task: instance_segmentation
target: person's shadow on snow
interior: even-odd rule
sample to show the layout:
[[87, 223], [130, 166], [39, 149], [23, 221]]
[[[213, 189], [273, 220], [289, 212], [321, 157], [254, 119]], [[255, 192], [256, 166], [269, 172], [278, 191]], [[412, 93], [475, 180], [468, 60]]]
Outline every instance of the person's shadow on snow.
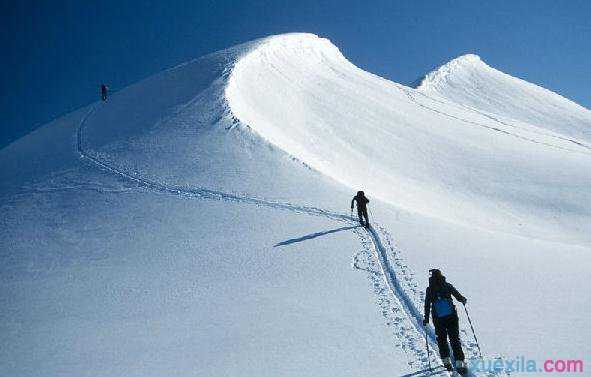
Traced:
[[353, 229], [359, 227], [359, 225], [355, 226], [350, 226], [337, 228], [320, 232], [313, 233], [296, 238], [286, 240], [278, 243], [273, 246], [278, 247], [300, 242], [312, 239], [326, 235], [339, 232]]

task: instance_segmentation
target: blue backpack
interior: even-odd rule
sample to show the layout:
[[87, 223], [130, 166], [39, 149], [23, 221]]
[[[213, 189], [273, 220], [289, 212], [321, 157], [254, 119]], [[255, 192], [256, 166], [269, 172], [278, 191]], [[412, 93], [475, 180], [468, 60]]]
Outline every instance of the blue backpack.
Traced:
[[433, 308], [435, 317], [440, 318], [453, 314], [454, 310], [453, 309], [453, 304], [451, 298], [442, 297], [440, 293], [437, 293], [437, 296], [433, 303]]

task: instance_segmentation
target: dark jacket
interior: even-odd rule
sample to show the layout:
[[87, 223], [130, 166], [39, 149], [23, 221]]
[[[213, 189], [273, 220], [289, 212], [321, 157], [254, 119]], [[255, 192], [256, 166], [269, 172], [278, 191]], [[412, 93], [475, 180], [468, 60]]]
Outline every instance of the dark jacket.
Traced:
[[[456, 298], [459, 302], [465, 302], [466, 300], [455, 288], [452, 284], [446, 282], [443, 276], [439, 279], [433, 279], [433, 276], [429, 280], [429, 285], [426, 290], [424, 310], [424, 317], [425, 319], [429, 318], [430, 311], [438, 295], [441, 297], [452, 300], [451, 299], [452, 296]], [[452, 306], [455, 317], [457, 313], [452, 301]]]
[[363, 195], [365, 194], [359, 194], [359, 193], [352, 199], [351, 204], [351, 208], [352, 210], [354, 206], [354, 202], [357, 201], [357, 208], [360, 210], [365, 209], [367, 204], [368, 202], [369, 204], [369, 199], [368, 199]]

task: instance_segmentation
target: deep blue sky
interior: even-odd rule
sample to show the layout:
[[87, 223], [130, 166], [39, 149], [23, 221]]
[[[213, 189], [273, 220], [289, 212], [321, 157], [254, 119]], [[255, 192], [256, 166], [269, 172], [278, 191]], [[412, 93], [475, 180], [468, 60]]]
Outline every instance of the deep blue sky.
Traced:
[[162, 70], [198, 56], [266, 35], [297, 31], [312, 32], [331, 39], [351, 61], [362, 68], [401, 83], [409, 83], [426, 72], [459, 55], [471, 52], [479, 55], [489, 64], [508, 73], [542, 85], [591, 109], [591, 1], [349, 1], [302, 0], [292, 1], [128, 1], [122, 0], [46, 1], [6, 0], [0, 5], [2, 54], [0, 74], [2, 125], [0, 132], [0, 147], [59, 116], [88, 104], [98, 98], [98, 84], [104, 81], [116, 90]]

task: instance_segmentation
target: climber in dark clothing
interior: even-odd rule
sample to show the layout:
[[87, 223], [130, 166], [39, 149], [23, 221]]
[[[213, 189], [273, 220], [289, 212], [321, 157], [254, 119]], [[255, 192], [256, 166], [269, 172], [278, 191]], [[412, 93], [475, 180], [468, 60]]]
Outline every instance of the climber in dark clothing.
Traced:
[[107, 99], [108, 92], [108, 88], [105, 84], [101, 84], [100, 88], [101, 92], [101, 97], [102, 101], [106, 101]]
[[461, 374], [465, 373], [466, 366], [464, 361], [465, 357], [463, 352], [459, 335], [459, 321], [457, 312], [452, 300], [452, 296], [464, 305], [467, 301], [466, 298], [459, 293], [450, 283], [447, 283], [440, 270], [432, 268], [429, 280], [429, 285], [426, 290], [425, 300], [423, 325], [427, 327], [429, 320], [429, 315], [431, 311], [434, 324], [438, 347], [444, 366], [449, 370], [453, 370], [452, 366], [448, 341], [448, 336], [456, 363], [456, 370]]
[[[359, 221], [361, 225], [365, 227], [369, 227], [369, 221], [367, 211], [367, 203], [369, 203], [369, 199], [366, 198], [363, 191], [358, 191], [356, 195], [351, 202], [351, 211], [353, 210], [355, 202], [357, 202], [357, 209]], [[365, 218], [365, 223], [364, 221]]]

